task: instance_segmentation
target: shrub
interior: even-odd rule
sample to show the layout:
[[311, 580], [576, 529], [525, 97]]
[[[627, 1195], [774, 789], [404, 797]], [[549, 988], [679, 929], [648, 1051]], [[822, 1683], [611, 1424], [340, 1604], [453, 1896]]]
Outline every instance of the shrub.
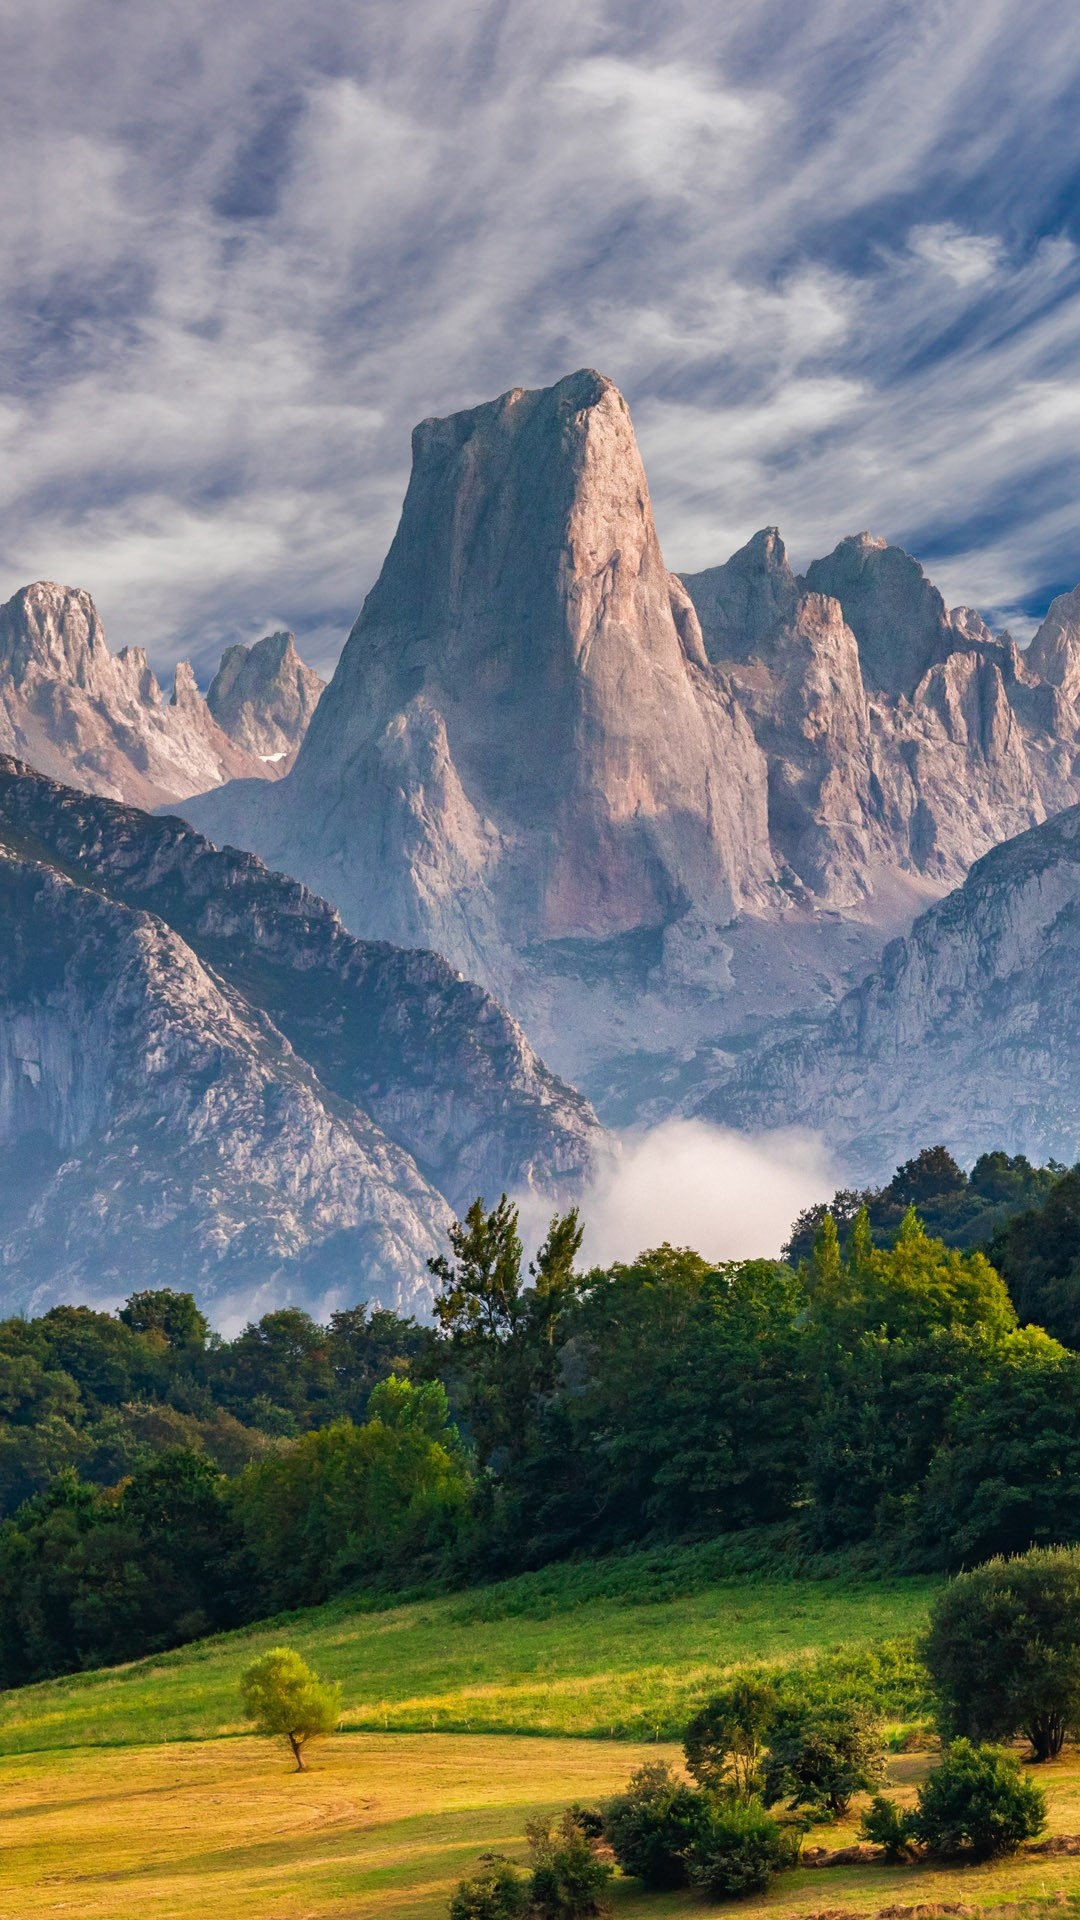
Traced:
[[668, 1765], [658, 1762], [644, 1766], [632, 1775], [624, 1792], [610, 1801], [605, 1814], [604, 1833], [623, 1872], [636, 1877], [651, 1891], [668, 1890], [687, 1884], [686, 1851], [701, 1835], [710, 1811], [706, 1798], [679, 1779]]
[[777, 1872], [796, 1863], [799, 1842], [755, 1800], [747, 1802], [713, 1803], [701, 1835], [688, 1850], [689, 1877], [693, 1885], [713, 1896], [728, 1897], [764, 1891]]
[[908, 1857], [914, 1838], [912, 1814], [903, 1811], [896, 1802], [881, 1794], [876, 1794], [863, 1816], [859, 1831], [859, 1838], [883, 1847], [887, 1861], [896, 1863]]
[[931, 1851], [945, 1858], [968, 1856], [981, 1860], [1015, 1852], [1022, 1842], [1039, 1834], [1046, 1824], [1046, 1798], [1039, 1786], [1021, 1777], [1019, 1761], [999, 1749], [956, 1739], [920, 1790], [911, 1826], [912, 1835]]
[[551, 1820], [538, 1820], [527, 1823], [526, 1830], [532, 1865], [530, 1889], [532, 1914], [539, 1920], [589, 1920], [605, 1911], [602, 1891], [613, 1869], [598, 1857], [573, 1808], [568, 1808], [553, 1826]]
[[513, 1865], [500, 1855], [481, 1856], [480, 1869], [476, 1874], [461, 1881], [450, 1899], [449, 1920], [515, 1920], [526, 1913], [528, 1901], [526, 1882]]
[[776, 1694], [770, 1686], [751, 1678], [744, 1678], [710, 1700], [688, 1724], [684, 1741], [687, 1768], [702, 1787], [717, 1793], [731, 1787], [740, 1798], [749, 1799], [757, 1788], [762, 1749], [776, 1706]]
[[846, 1812], [855, 1793], [873, 1788], [883, 1777], [885, 1762], [879, 1725], [870, 1713], [857, 1707], [830, 1706], [818, 1708], [794, 1705], [779, 1710], [769, 1737], [769, 1750], [764, 1769], [766, 1805], [785, 1799], [793, 1810], [802, 1807], [836, 1818]]
[[922, 1653], [938, 1698], [943, 1734], [975, 1740], [1001, 1740], [1025, 1733], [1037, 1760], [1049, 1760], [1059, 1752], [1066, 1733], [1080, 1723], [1080, 1551], [1039, 1549], [1007, 1561], [1000, 1558], [956, 1578], [934, 1603]]

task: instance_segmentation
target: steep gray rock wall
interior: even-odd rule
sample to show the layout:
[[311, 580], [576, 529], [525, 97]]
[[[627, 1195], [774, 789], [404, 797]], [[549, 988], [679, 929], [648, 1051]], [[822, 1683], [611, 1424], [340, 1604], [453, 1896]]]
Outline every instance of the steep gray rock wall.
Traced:
[[704, 1115], [740, 1126], [806, 1125], [824, 1131], [851, 1179], [879, 1180], [919, 1145], [941, 1140], [966, 1162], [995, 1147], [1073, 1164], [1080, 1156], [1080, 807], [1076, 807], [996, 848], [973, 867], [964, 884], [920, 917], [907, 938], [889, 945], [878, 968], [830, 1016], [793, 1041], [762, 1052], [733, 1078], [688, 1103]]
[[724, 565], [678, 580], [664, 569], [629, 414], [612, 383], [587, 370], [540, 392], [521, 392], [419, 428], [401, 525], [289, 776], [276, 786], [244, 780], [184, 803], [184, 814], [217, 840], [250, 847], [334, 901], [353, 932], [432, 946], [497, 992], [560, 1069], [616, 1103], [682, 1098], [695, 1050], [741, 1050], [770, 1021], [820, 1012], [932, 898], [948, 890], [995, 843], [1080, 800], [1080, 714], [1073, 698], [1071, 601], [1061, 603], [1028, 657], [966, 607], [951, 612], [913, 557], [867, 534], [848, 539], [797, 578], [775, 527], [761, 531]]
[[602, 1135], [586, 1102], [550, 1074], [503, 1010], [436, 957], [353, 940], [327, 905], [244, 854], [216, 851], [182, 824], [73, 792], [0, 759], [0, 1151], [31, 1139], [51, 1142], [54, 1164], [14, 1229], [6, 1204], [0, 1271], [10, 1299], [105, 1296], [151, 1280], [120, 1281], [125, 1261], [160, 1284], [193, 1284], [224, 1313], [243, 1301], [375, 1297], [422, 1310], [430, 1297], [425, 1265], [450, 1215], [476, 1196], [528, 1188], [555, 1201], [573, 1196], [592, 1170]]
[[277, 632], [250, 646], [234, 645], [226, 650], [206, 696], [206, 704], [215, 721], [236, 745], [268, 766], [291, 761], [304, 737], [326, 683], [300, 659], [292, 632]]

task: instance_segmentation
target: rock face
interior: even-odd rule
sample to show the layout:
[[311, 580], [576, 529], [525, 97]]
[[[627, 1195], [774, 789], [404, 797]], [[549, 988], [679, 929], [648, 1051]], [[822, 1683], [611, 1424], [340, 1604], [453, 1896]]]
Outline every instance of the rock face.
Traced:
[[777, 529], [766, 529], [724, 567], [685, 579], [699, 612], [708, 656], [750, 719], [769, 766], [771, 848], [792, 881], [821, 905], [873, 914], [887, 876], [910, 876], [934, 892], [955, 884], [989, 847], [1080, 798], [1076, 761], [1080, 718], [1067, 690], [1040, 673], [1039, 657], [1022, 656], [1007, 636], [996, 639], [972, 608], [949, 612], [912, 557], [865, 534], [844, 541], [827, 560], [812, 563], [803, 580], [792, 574]]
[[[0, 608], [0, 749], [52, 777], [86, 790], [148, 808], [188, 797], [229, 780], [276, 775], [283, 770], [259, 748], [247, 746], [240, 726], [235, 737], [214, 718], [187, 662], [178, 664], [170, 697], [165, 699], [142, 648], [110, 654], [98, 613], [88, 593], [44, 581], [23, 589]], [[312, 703], [314, 675], [283, 648], [275, 677], [273, 649], [250, 675], [245, 714], [243, 700], [238, 709], [253, 735], [260, 718], [275, 739], [293, 711], [292, 736], [300, 731], [302, 699]]]
[[235, 645], [226, 650], [206, 696], [207, 707], [220, 728], [244, 751], [271, 766], [292, 760], [306, 732], [326, 683], [298, 657], [293, 633], [281, 632], [270, 635], [250, 647]]
[[9, 760], [0, 760], [0, 1138], [7, 1174], [0, 1211], [0, 1272], [8, 1310], [70, 1298], [113, 1299], [143, 1284], [193, 1287], [220, 1321], [288, 1300], [316, 1306], [368, 1297], [422, 1312], [429, 1300], [426, 1257], [440, 1246], [450, 1210], [505, 1189], [571, 1195], [591, 1169], [601, 1134], [588, 1105], [547, 1071], [504, 1011], [435, 956], [352, 940], [325, 904], [244, 854], [217, 851], [175, 819], [159, 819], [57, 786]]
[[955, 649], [955, 637], [942, 596], [926, 578], [916, 559], [866, 532], [843, 539], [830, 556], [812, 563], [805, 578], [806, 589], [837, 599], [857, 640], [864, 681], [874, 693], [912, 696], [928, 670]]
[[350, 924], [394, 940], [432, 943], [465, 969], [502, 983], [510, 956], [549, 940], [599, 940], [669, 923], [692, 905], [717, 922], [765, 899], [774, 876], [767, 838], [765, 764], [744, 717], [708, 667], [697, 618], [686, 590], [664, 567], [628, 409], [611, 382], [585, 371], [539, 393], [515, 390], [492, 403], [417, 428], [412, 475], [397, 536], [320, 704], [280, 805], [268, 795], [256, 820], [242, 791], [198, 812], [211, 830], [257, 842], [273, 861], [329, 886]]
[[1080, 693], [1080, 586], [1066, 594], [1055, 598], [1028, 651], [1027, 664], [1032, 674], [1061, 691], [1062, 698], [1075, 704]]
[[398, 533], [288, 777], [277, 785], [240, 781], [185, 803], [185, 814], [216, 839], [250, 847], [333, 900], [355, 932], [434, 946], [501, 995], [554, 1063], [600, 1096], [648, 1055], [684, 1097], [686, 1060], [698, 1047], [741, 1047], [769, 1021], [816, 1012], [855, 983], [886, 942], [993, 846], [1080, 798], [1080, 632], [1071, 596], [1056, 606], [1027, 658], [968, 607], [951, 612], [912, 556], [862, 533], [796, 576], [776, 528], [766, 528], [725, 564], [678, 580], [664, 569], [627, 406], [609, 380], [584, 371], [543, 392], [521, 392], [416, 429], [410, 484]]
[[919, 918], [909, 936], [888, 946], [879, 967], [826, 1019], [796, 1039], [763, 1053], [731, 1080], [693, 1103], [701, 1113], [741, 1126], [804, 1124], [824, 1131], [852, 1180], [880, 1180], [917, 1146], [941, 1140], [964, 1162], [994, 1147], [1074, 1163], [1080, 1156], [1080, 806], [994, 849], [976, 864], [963, 884]]

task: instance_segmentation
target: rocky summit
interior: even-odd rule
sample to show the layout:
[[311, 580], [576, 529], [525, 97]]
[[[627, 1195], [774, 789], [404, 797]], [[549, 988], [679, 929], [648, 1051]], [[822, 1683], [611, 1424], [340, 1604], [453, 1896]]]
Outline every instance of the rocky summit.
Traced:
[[330, 907], [246, 854], [218, 851], [184, 825], [64, 788], [7, 759], [0, 759], [0, 1127], [6, 1174], [0, 1206], [0, 1278], [6, 1311], [73, 1299], [113, 1301], [144, 1285], [193, 1288], [220, 1323], [286, 1301], [321, 1309], [365, 1297], [423, 1313], [430, 1298], [425, 1260], [443, 1244], [446, 1222], [479, 1192], [492, 1200], [503, 1190], [569, 1197], [590, 1173], [602, 1134], [586, 1102], [548, 1072], [503, 1009], [436, 956], [351, 939]]
[[227, 648], [205, 698], [212, 717], [234, 743], [270, 767], [292, 760], [307, 730], [326, 683], [300, 659], [292, 632], [277, 632], [251, 646], [235, 645]]
[[1057, 604], [1027, 655], [968, 608], [950, 610], [913, 557], [864, 532], [796, 575], [777, 528], [765, 529], [725, 564], [679, 579], [665, 568], [628, 408], [610, 380], [586, 370], [542, 391], [524, 391], [416, 428], [410, 482], [398, 531], [287, 779], [233, 782], [185, 803], [185, 814], [216, 839], [250, 847], [331, 898], [355, 933], [433, 946], [504, 998], [548, 1056], [623, 1118], [675, 1104], [696, 1053], [743, 1048], [779, 1022], [827, 1013], [927, 903], [952, 888], [987, 849], [1080, 799], [1080, 627], [1072, 595]]
[[148, 808], [181, 800], [232, 779], [278, 776], [294, 753], [322, 688], [322, 681], [298, 659], [290, 635], [273, 635], [252, 649], [230, 648], [214, 681], [214, 707], [202, 696], [188, 662], [177, 665], [170, 695], [166, 698], [140, 647], [110, 654], [99, 614], [88, 592], [40, 581], [21, 590], [0, 608], [0, 750], [59, 780], [87, 791]]

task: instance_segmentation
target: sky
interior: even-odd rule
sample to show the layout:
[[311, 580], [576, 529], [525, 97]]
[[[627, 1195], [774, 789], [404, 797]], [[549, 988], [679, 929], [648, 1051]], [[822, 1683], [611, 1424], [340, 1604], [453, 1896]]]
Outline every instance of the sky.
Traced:
[[623, 388], [638, 428], [667, 564], [684, 571], [720, 562], [762, 525], [779, 523], [797, 566], [863, 527], [914, 550], [952, 604], [969, 602], [1026, 638], [1053, 594], [1080, 581], [1080, 34], [1071, 0], [526, 0], [37, 0], [0, 18], [0, 595], [40, 577], [90, 589], [113, 645], [146, 644], [160, 670], [189, 654], [205, 680], [223, 645], [289, 625], [314, 663], [329, 668], [378, 569], [398, 518], [414, 422], [593, 365]]

